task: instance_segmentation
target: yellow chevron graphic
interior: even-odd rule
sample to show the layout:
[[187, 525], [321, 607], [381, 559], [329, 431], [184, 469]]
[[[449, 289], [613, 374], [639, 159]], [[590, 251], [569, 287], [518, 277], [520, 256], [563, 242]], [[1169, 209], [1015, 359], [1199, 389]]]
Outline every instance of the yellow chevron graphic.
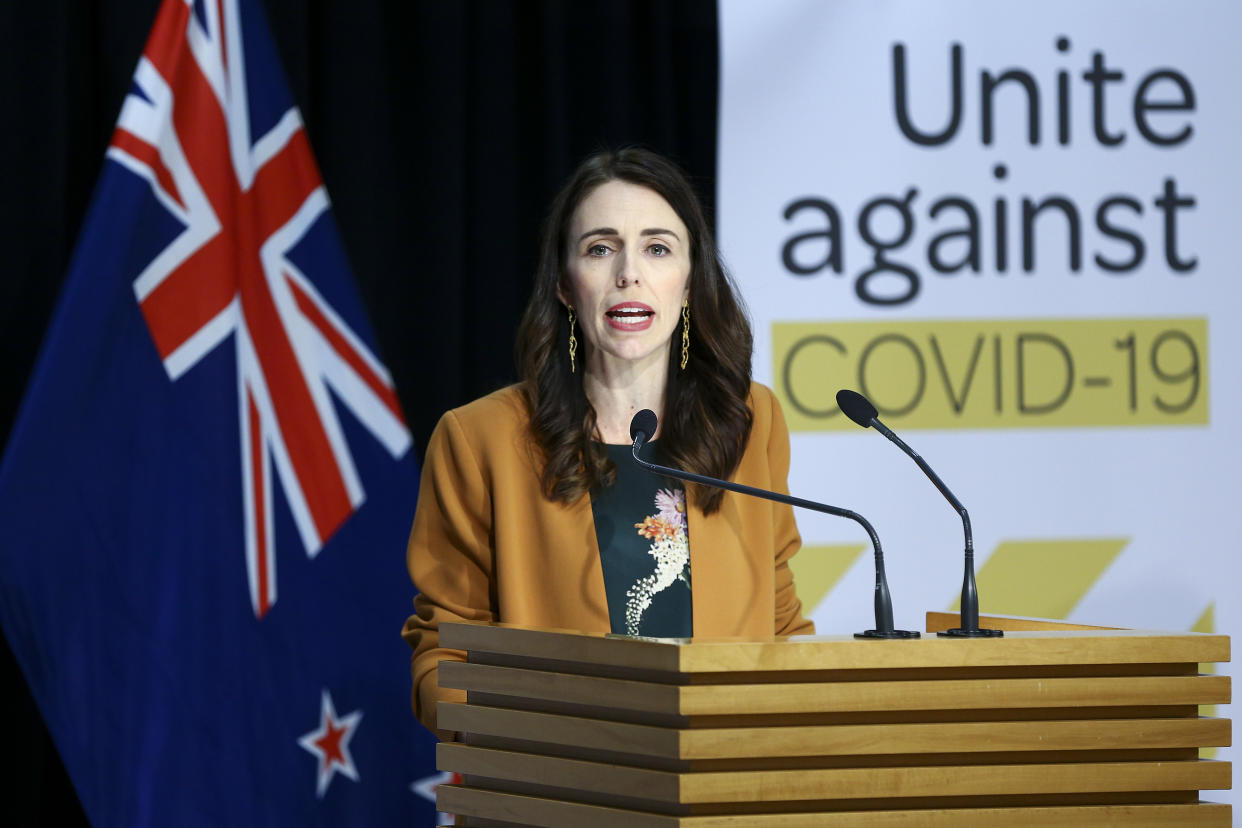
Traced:
[[[1192, 627], [1190, 631], [1204, 633], [1215, 633], [1215, 605], [1213, 601], [1205, 610]], [[1215, 717], [1217, 710], [1217, 705], [1199, 705], [1199, 713], [1200, 717]], [[1217, 748], [1200, 748], [1200, 758], [1206, 759], [1214, 758], [1217, 752]], [[1200, 664], [1200, 673], [1215, 673], [1215, 664]]]
[[[1012, 540], [1001, 542], [976, 575], [981, 612], [1064, 620], [1128, 542], [1129, 538], [1102, 538], [1098, 539], [1033, 540]], [[960, 609], [960, 594], [949, 608]]]
[[802, 603], [804, 614], [809, 615], [860, 557], [866, 546], [862, 544], [843, 544], [839, 545], [804, 546], [789, 562], [794, 576], [797, 593]]

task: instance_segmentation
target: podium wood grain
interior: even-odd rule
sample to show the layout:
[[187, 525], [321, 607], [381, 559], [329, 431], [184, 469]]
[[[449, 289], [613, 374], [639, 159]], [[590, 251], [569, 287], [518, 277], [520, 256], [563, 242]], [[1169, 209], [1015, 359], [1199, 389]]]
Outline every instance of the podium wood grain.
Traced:
[[[439, 745], [438, 766], [463, 775], [463, 784], [440, 788], [440, 808], [463, 815], [467, 825], [787, 826], [826, 825], [1082, 825], [1230, 824], [1230, 806], [1199, 801], [1199, 791], [1230, 788], [1231, 763], [1198, 759], [1199, 748], [1230, 745], [1231, 721], [1198, 716], [1198, 705], [1230, 702], [1230, 677], [1198, 674], [1199, 664], [1229, 660], [1229, 637], [1001, 619], [1007, 630], [1003, 639], [866, 641], [836, 635], [757, 640], [656, 640], [490, 625], [444, 624], [442, 644], [467, 650], [469, 662], [441, 664], [440, 684], [467, 690], [468, 703], [439, 706], [441, 726], [461, 733], [463, 742]], [[955, 626], [957, 616], [929, 613], [929, 628]]]
[[440, 666], [440, 684], [488, 694], [567, 704], [584, 702], [640, 713], [661, 713], [686, 717], [752, 714], [976, 709], [981, 707], [1034, 708], [1097, 706], [1148, 706], [1228, 703], [1231, 677], [1214, 675], [1003, 678], [835, 682], [831, 681], [779, 682], [755, 684], [680, 685], [612, 679], [483, 664], [446, 662]]
[[1228, 805], [1205, 803], [1133, 805], [954, 808], [950, 809], [841, 811], [832, 813], [788, 813], [763, 815], [761, 824], [752, 814], [681, 817], [642, 813], [629, 810], [493, 791], [464, 789], [459, 786], [440, 786], [439, 805], [450, 812], [463, 812], [468, 808], [481, 816], [471, 821], [480, 828], [528, 824], [590, 826], [594, 828], [751, 828], [757, 824], [772, 828], [912, 828], [1074, 828], [1124, 825], [1133, 828], [1165, 828], [1186, 825], [1230, 828], [1231, 812]]
[[1010, 751], [1140, 750], [1226, 746], [1230, 743], [1230, 721], [1212, 718], [1144, 719], [1138, 727], [1131, 720], [1061, 720], [829, 725], [679, 729], [474, 705], [443, 704], [438, 708], [441, 726], [454, 731], [679, 760], [842, 755], [965, 753]]

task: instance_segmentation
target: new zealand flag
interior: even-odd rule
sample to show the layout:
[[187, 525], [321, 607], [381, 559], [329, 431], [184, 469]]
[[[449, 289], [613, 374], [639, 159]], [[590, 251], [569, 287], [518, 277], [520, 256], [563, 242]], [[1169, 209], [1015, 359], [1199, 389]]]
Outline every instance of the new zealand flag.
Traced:
[[410, 436], [357, 295], [299, 113], [293, 106], [257, 0], [165, 0], [132, 80], [64, 288], [0, 470], [0, 620], [92, 823], [100, 826], [425, 825], [434, 822], [432, 744], [409, 710], [408, 649], [398, 634], [412, 595], [402, 556], [418, 484]]

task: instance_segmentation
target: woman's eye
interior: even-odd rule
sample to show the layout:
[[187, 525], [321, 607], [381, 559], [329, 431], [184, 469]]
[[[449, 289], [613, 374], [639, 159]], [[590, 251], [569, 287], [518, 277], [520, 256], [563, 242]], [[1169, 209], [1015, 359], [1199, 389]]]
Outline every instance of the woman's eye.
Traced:
[[649, 247], [649, 252], [658, 257], [667, 256], [672, 251], [666, 246], [656, 242]]
[[600, 244], [589, 246], [588, 251], [588, 255], [599, 257], [605, 256], [609, 254], [610, 250], [606, 245]]

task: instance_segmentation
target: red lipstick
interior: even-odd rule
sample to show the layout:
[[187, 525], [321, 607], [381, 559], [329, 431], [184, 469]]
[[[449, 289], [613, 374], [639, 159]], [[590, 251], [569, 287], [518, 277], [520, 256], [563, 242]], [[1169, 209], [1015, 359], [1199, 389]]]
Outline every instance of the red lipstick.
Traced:
[[650, 327], [655, 314], [654, 310], [649, 306], [639, 302], [627, 301], [613, 306], [605, 312], [610, 326], [616, 329], [624, 331], [643, 331]]

